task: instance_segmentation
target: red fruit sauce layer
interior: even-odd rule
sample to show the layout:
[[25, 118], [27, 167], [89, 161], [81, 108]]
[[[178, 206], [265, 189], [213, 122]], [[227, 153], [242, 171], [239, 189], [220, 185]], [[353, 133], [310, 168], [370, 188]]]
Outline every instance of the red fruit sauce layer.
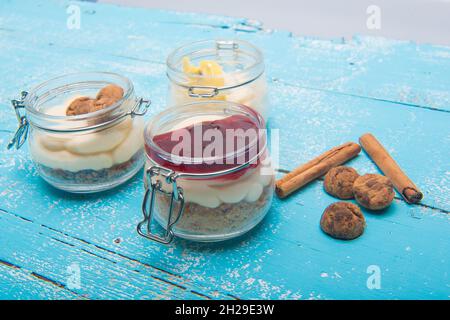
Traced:
[[[181, 163], [174, 163], [176, 160], [165, 159], [160, 150], [149, 145], [145, 145], [148, 156], [161, 166], [182, 173], [189, 173], [196, 174], [216, 172], [234, 168], [250, 160], [249, 157], [254, 157], [265, 144], [265, 136], [256, 123], [246, 116], [240, 115], [234, 115], [222, 119], [211, 121], [206, 121], [183, 128], [157, 135], [153, 137], [153, 143], [162, 150], [169, 154], [175, 153], [175, 156], [187, 158]], [[260, 158], [247, 167], [237, 172], [220, 177], [220, 179], [235, 179], [241, 176], [248, 170], [257, 166], [262, 158]], [[226, 134], [229, 129], [234, 130], [240, 129], [250, 134], [253, 133], [250, 137], [240, 134]], [[222, 138], [216, 143], [214, 139], [216, 134], [220, 134]], [[207, 158], [211, 156], [220, 161], [208, 162]], [[205, 132], [211, 133], [211, 137], [205, 138]], [[237, 153], [238, 149], [243, 152]], [[191, 139], [185, 138], [187, 135]], [[228, 159], [224, 156], [228, 154]], [[213, 144], [216, 148], [212, 148]]]

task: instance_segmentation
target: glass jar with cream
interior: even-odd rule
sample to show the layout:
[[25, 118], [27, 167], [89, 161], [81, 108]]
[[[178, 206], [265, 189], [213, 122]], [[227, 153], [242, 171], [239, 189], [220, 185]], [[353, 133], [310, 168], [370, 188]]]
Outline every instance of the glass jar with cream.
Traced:
[[96, 72], [88, 73], [67, 74], [50, 80], [39, 85], [29, 92], [23, 92], [21, 99], [12, 101], [19, 123], [19, 128], [8, 147], [20, 148], [28, 137], [29, 152], [41, 177], [58, 189], [76, 193], [89, 193], [110, 189], [126, 181], [139, 171], [143, 164], [143, 136], [144, 122], [143, 117], [149, 105], [148, 101], [136, 98], [133, 85], [128, 79], [114, 73]]
[[179, 105], [191, 102], [210, 100], [230, 101], [253, 108], [266, 119], [268, 115], [267, 90], [267, 85], [265, 77], [265, 69], [263, 56], [260, 50], [248, 42], [240, 40], [207, 40], [188, 44], [177, 49], [170, 54], [167, 60], [167, 74], [170, 81], [169, 88], [169, 105]]
[[[273, 195], [274, 181], [274, 174], [267, 147], [267, 136], [264, 121], [260, 114], [249, 107], [229, 102], [213, 101], [204, 101], [170, 108], [156, 116], [146, 127], [144, 132], [145, 148], [147, 158], [145, 168], [145, 186], [146, 190], [142, 207], [144, 216], [137, 228], [140, 235], [162, 243], [170, 243], [174, 236], [196, 241], [208, 242], [225, 240], [239, 236], [253, 228], [264, 218], [270, 207]], [[164, 235], [157, 235], [151, 228], [153, 217], [165, 230]]]

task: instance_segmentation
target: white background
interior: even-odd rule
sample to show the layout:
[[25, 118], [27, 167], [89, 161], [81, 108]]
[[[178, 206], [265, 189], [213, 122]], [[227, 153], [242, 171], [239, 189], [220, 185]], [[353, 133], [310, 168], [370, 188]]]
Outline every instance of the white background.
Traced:
[[[249, 18], [263, 22], [265, 28], [291, 31], [297, 35], [319, 36], [325, 38], [344, 37], [348, 38], [355, 34], [382, 36], [402, 40], [411, 40], [421, 43], [429, 43], [450, 45], [450, 0], [308, 0], [169, 0], [97, 0], [99, 2], [182, 11], [207, 13]], [[377, 5], [381, 10], [381, 30], [369, 30], [366, 25], [368, 15], [366, 11], [369, 5]]]

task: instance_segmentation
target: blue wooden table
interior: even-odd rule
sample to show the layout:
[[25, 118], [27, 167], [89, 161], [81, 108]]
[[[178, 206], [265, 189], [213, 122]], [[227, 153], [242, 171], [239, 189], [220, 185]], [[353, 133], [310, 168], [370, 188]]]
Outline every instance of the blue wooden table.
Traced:
[[[284, 299], [375, 299], [390, 298], [450, 299], [450, 166], [450, 48], [375, 38], [355, 37], [350, 41], [295, 37], [288, 32], [267, 30], [253, 22], [234, 18], [100, 5], [86, 2], [1, 0], [0, 9], [0, 298], [17, 299]], [[352, 242], [334, 240], [320, 232], [319, 221], [324, 208], [335, 200], [322, 191], [322, 181], [316, 181], [286, 200], [275, 199], [269, 214], [260, 226], [241, 239], [219, 244], [199, 244], [177, 240], [168, 247], [140, 238], [134, 230], [141, 217], [140, 207], [143, 192], [141, 173], [125, 185], [107, 193], [84, 196], [69, 195], [51, 188], [39, 178], [25, 148], [18, 152], [6, 150], [6, 146], [17, 124], [9, 100], [17, 97], [20, 92], [54, 76], [70, 72], [101, 70], [117, 72], [132, 79], [138, 93], [154, 100], [149, 118], [165, 107], [166, 91], [165, 58], [172, 49], [184, 43], [207, 38], [238, 38], [251, 41], [263, 50], [266, 58], [272, 108], [270, 127], [280, 129], [280, 175], [332, 147], [347, 141], [356, 141], [362, 133], [373, 132], [426, 195], [421, 205], [408, 205], [398, 195], [388, 211], [377, 214], [366, 212], [367, 228], [363, 236]], [[361, 173], [378, 172], [373, 162], [363, 153], [349, 163]], [[68, 28], [67, 23], [74, 9], [71, 4], [80, 9], [80, 28]]]

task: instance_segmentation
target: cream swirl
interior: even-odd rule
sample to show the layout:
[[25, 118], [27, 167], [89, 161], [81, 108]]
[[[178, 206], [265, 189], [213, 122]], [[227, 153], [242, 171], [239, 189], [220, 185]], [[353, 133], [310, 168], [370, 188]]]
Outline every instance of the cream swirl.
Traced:
[[[61, 169], [73, 172], [90, 169], [97, 170], [108, 168], [114, 165], [128, 161], [143, 145], [143, 131], [144, 123], [141, 118], [127, 118], [118, 124], [101, 131], [85, 133], [75, 134], [62, 133], [58, 134], [37, 130], [33, 132], [30, 142], [30, 151], [35, 160], [41, 164], [56, 169]], [[66, 108], [65, 104], [48, 109], [47, 113], [51, 115], [63, 115]]]

